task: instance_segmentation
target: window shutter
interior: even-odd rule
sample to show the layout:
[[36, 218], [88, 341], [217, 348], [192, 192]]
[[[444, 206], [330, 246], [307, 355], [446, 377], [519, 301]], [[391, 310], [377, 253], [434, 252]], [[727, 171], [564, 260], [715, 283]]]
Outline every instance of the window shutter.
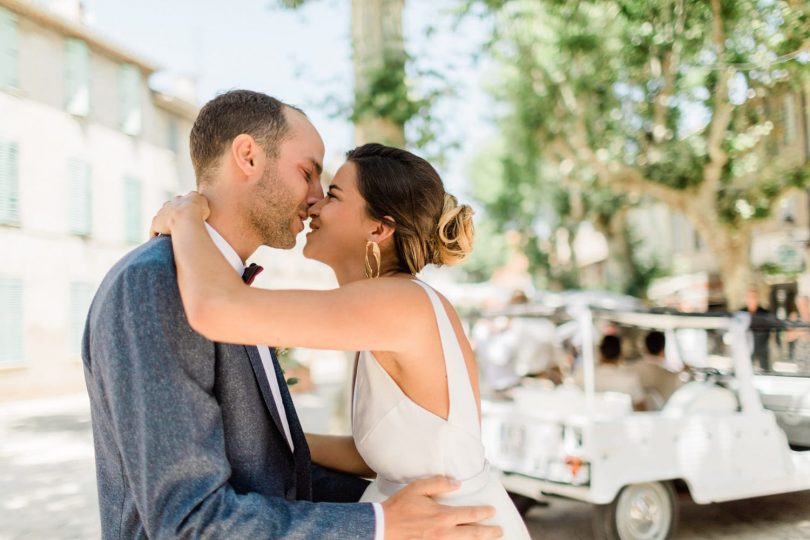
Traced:
[[69, 356], [72, 358], [81, 358], [81, 344], [87, 317], [90, 306], [95, 290], [93, 284], [82, 282], [71, 283], [70, 296], [70, 343]]
[[77, 159], [70, 159], [68, 166], [68, 205], [69, 229], [72, 234], [83, 236], [89, 236], [92, 232], [92, 209], [91, 170], [89, 164]]
[[119, 90], [120, 127], [124, 133], [135, 136], [140, 134], [142, 125], [140, 97], [141, 74], [137, 66], [130, 64], [124, 64], [119, 69], [119, 78], [118, 76]]
[[125, 206], [124, 210], [125, 222], [125, 240], [130, 243], [138, 243], [142, 240], [145, 233], [142, 224], [142, 195], [141, 183], [137, 178], [131, 177], [126, 177], [124, 184], [124, 202]]
[[22, 279], [7, 279], [0, 278], [0, 365], [24, 362], [23, 315], [23, 305], [22, 301], [23, 291]]
[[65, 105], [67, 112], [77, 116], [88, 116], [90, 107], [89, 90], [89, 50], [87, 45], [83, 40], [68, 38], [65, 43]]
[[793, 144], [796, 139], [797, 133], [797, 114], [794, 99], [794, 95], [790, 93], [784, 96], [784, 133], [783, 142], [787, 145]]
[[171, 116], [168, 121], [168, 135], [167, 133], [168, 144], [167, 145], [170, 150], [176, 154], [180, 153], [179, 152], [179, 132], [177, 120]]
[[0, 224], [13, 225], [19, 225], [20, 220], [19, 182], [18, 151], [16, 143], [4, 141], [0, 141]]
[[6, 87], [19, 88], [19, 52], [17, 18], [15, 14], [3, 8], [0, 8], [0, 87]]

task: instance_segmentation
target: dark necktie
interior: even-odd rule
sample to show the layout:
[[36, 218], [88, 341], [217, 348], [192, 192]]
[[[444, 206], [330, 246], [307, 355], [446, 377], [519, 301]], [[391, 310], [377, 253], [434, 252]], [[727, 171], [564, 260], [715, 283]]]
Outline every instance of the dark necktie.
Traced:
[[246, 284], [251, 285], [255, 278], [263, 271], [263, 267], [255, 263], [251, 263], [244, 271], [242, 277], [243, 280]]

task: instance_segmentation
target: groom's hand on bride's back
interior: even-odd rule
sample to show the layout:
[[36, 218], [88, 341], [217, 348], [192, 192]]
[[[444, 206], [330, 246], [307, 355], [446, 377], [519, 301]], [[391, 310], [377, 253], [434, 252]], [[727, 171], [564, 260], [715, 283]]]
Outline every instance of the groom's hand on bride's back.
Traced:
[[503, 537], [500, 527], [477, 524], [481, 521], [493, 517], [496, 510], [490, 506], [448, 506], [437, 503], [433, 498], [458, 489], [459, 485], [446, 477], [438, 476], [413, 482], [383, 503], [386, 540], [415, 539], [495, 539]]

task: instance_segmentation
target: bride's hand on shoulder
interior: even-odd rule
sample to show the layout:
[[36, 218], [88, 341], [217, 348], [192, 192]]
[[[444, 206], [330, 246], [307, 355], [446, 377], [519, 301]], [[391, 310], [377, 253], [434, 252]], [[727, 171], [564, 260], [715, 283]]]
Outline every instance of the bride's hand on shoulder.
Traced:
[[208, 218], [210, 211], [207, 199], [195, 190], [183, 196], [176, 196], [171, 200], [166, 202], [152, 219], [150, 230], [150, 236], [156, 236], [161, 234], [170, 235], [174, 225], [178, 219], [193, 219], [204, 220]]

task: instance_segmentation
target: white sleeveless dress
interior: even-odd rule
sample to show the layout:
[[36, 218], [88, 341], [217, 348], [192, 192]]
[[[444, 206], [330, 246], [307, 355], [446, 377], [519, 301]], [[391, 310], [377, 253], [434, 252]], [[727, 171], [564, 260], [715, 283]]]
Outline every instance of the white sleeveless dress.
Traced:
[[365, 492], [360, 502], [382, 502], [412, 481], [436, 475], [444, 475], [463, 482], [460, 488], [437, 500], [442, 503], [455, 506], [490, 505], [496, 508], [496, 517], [483, 523], [500, 525], [507, 540], [531, 539], [525, 525], [498, 478], [489, 468], [482, 443], [477, 404], [462, 351], [449, 318], [437, 294], [424, 283], [413, 281], [424, 288], [430, 298], [436, 315], [443, 351], [448, 383], [449, 413], [447, 421], [425, 409], [406, 396], [395, 382], [369, 352], [360, 352], [356, 369], [352, 415], [352, 432], [358, 451], [369, 466], [378, 475]]

